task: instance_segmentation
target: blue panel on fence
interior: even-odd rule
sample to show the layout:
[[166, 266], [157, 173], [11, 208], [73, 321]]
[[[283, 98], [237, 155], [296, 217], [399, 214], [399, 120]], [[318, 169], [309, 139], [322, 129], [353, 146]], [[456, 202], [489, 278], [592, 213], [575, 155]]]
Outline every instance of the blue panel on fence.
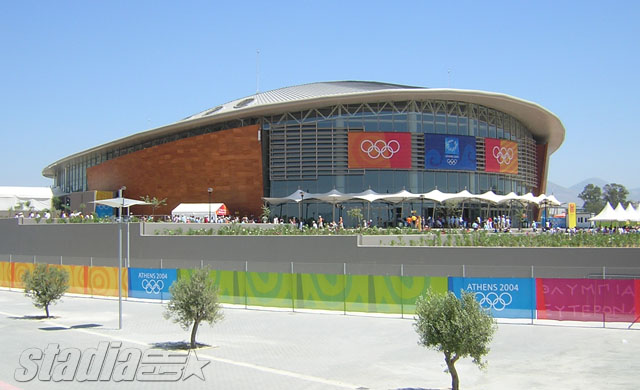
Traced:
[[167, 300], [171, 298], [169, 291], [169, 287], [177, 278], [177, 269], [156, 269], [134, 268], [129, 268], [129, 297], [137, 298], [156, 299], [160, 299]]
[[500, 318], [533, 318], [535, 311], [535, 280], [531, 278], [473, 278], [449, 277], [449, 289], [459, 298], [462, 290], [475, 293], [477, 299], [481, 304], [482, 307], [490, 309], [493, 317]]

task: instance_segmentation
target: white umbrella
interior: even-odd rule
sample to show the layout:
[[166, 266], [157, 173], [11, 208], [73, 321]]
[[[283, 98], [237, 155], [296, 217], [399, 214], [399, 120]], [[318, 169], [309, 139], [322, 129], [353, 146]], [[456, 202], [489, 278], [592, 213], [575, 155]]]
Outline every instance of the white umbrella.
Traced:
[[132, 206], [143, 205], [149, 205], [152, 204], [144, 201], [121, 197], [106, 199], [93, 201], [93, 203], [109, 206], [111, 207], [128, 208]]

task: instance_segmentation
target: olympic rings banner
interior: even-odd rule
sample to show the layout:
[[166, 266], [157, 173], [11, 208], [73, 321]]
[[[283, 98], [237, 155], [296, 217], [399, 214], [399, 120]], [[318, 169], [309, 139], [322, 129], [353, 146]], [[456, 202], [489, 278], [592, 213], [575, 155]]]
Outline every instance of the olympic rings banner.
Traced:
[[518, 146], [516, 142], [490, 138], [485, 138], [485, 172], [493, 172], [514, 174], [518, 174]]
[[348, 137], [348, 168], [412, 169], [412, 145], [410, 133], [370, 132], [349, 132]]
[[167, 300], [172, 298], [169, 292], [170, 285], [177, 280], [177, 269], [155, 269], [129, 268], [129, 296], [134, 298], [157, 299]]
[[461, 170], [476, 171], [476, 138], [471, 136], [455, 136], [432, 134], [425, 134], [425, 169]]
[[536, 302], [534, 283], [535, 279], [529, 278], [473, 278], [449, 277], [449, 290], [453, 292], [457, 297], [461, 297], [461, 291], [473, 292], [483, 308], [490, 309], [492, 316], [498, 318], [533, 318], [535, 314]]

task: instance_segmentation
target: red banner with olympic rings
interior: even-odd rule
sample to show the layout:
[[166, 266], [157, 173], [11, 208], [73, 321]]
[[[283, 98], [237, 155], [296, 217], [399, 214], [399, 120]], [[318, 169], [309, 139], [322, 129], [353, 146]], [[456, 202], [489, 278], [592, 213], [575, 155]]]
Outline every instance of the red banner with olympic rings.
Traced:
[[350, 132], [348, 135], [348, 167], [351, 168], [406, 169], [411, 169], [412, 163], [411, 134], [407, 133], [371, 132]]
[[516, 142], [490, 138], [485, 138], [485, 172], [494, 172], [514, 174], [518, 174], [518, 146]]

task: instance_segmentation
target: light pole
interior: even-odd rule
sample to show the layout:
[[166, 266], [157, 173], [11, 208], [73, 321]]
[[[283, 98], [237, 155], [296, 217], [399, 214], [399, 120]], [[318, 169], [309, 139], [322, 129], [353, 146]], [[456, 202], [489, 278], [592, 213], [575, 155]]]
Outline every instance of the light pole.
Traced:
[[301, 191], [300, 194], [301, 198], [299, 210], [300, 225], [302, 228], [303, 224], [302, 212], [303, 208], [304, 192]]
[[126, 190], [126, 186], [122, 186], [119, 190], [119, 198], [121, 198], [121, 205], [119, 208], [119, 214], [120, 218], [118, 226], [119, 226], [119, 235], [118, 233], [119, 241], [118, 274], [118, 286], [119, 318], [119, 329], [122, 330], [122, 211], [124, 204], [123, 191]]
[[210, 187], [206, 190], [208, 191], [209, 201], [209, 223], [211, 223], [211, 200], [213, 188]]

